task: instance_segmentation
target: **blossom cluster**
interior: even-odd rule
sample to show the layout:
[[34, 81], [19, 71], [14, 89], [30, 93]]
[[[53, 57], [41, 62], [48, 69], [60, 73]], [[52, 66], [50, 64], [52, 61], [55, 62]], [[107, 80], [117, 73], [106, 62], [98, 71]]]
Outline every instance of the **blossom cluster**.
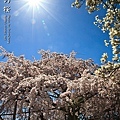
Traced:
[[93, 23], [98, 26], [103, 32], [107, 32], [108, 30], [108, 34], [110, 39], [109, 41], [105, 40], [105, 46], [109, 47], [108, 46], [110, 42], [110, 45], [111, 43], [113, 56], [112, 60], [115, 61], [120, 61], [120, 55], [119, 57], [120, 53], [120, 6], [119, 8], [120, 4], [120, 1], [108, 0], [110, 1], [106, 1], [105, 4], [103, 1], [103, 7], [106, 11], [106, 13], [105, 17], [104, 17], [101, 19], [100, 20], [98, 14], [95, 18], [96, 22]]
[[[51, 53], [50, 51], [45, 51], [43, 50], [39, 51], [42, 57], [40, 60], [31, 61], [26, 59], [23, 55], [17, 57], [12, 53], [7, 52], [3, 47], [0, 47], [1, 51], [1, 55], [7, 58], [7, 62], [0, 62], [0, 102], [1, 100], [0, 108], [0, 112], [2, 117], [2, 113], [14, 113], [14, 106], [17, 100], [16, 118], [21, 119], [24, 114], [24, 109], [27, 109], [26, 113], [29, 113], [28, 109], [31, 113], [25, 117], [30, 116], [31, 120], [43, 119], [50, 120], [62, 120], [69, 119], [76, 120], [80, 118], [80, 114], [85, 115], [84, 117], [92, 119], [102, 119], [106, 114], [106, 110], [113, 111], [118, 115], [119, 103], [116, 101], [119, 101], [120, 81], [120, 70], [118, 65], [112, 65], [107, 69], [109, 70], [101, 71], [106, 73], [105, 77], [93, 73], [98, 67], [91, 59], [85, 60], [75, 58], [75, 53], [73, 50], [70, 55], [60, 54], [55, 52]], [[111, 66], [114, 69], [111, 72]], [[110, 69], [110, 75], [108, 75]]]
[[72, 3], [71, 6], [72, 7], [80, 8], [81, 6], [81, 2], [78, 0], [74, 0], [76, 1]]
[[[113, 58], [112, 56], [112, 61], [119, 62], [120, 60], [120, 1], [118, 0], [85, 0], [87, 1], [83, 0], [74, 0], [76, 1], [72, 3], [72, 6], [75, 6], [76, 8], [80, 8], [85, 1], [86, 3], [86, 8], [89, 14], [90, 13], [100, 10], [103, 11], [104, 14], [103, 15], [105, 14], [105, 16], [100, 16], [96, 15], [94, 24], [104, 32], [102, 33], [108, 32], [109, 38], [111, 38], [107, 41], [108, 40], [103, 41], [105, 42], [105, 46], [107, 46], [111, 44], [112, 48]], [[103, 63], [107, 62], [106, 61], [103, 56], [101, 59], [102, 64]], [[101, 19], [99, 18], [102, 17]]]
[[102, 0], [86, 0], [86, 6], [89, 13], [91, 13], [95, 11], [98, 11], [99, 10], [99, 6], [102, 2]]

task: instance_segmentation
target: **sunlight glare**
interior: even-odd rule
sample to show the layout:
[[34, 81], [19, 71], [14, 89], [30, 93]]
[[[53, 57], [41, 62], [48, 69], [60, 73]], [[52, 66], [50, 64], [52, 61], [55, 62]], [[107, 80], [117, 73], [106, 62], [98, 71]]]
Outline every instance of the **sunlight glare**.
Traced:
[[39, 5], [41, 1], [42, 0], [27, 0], [27, 2], [30, 8], [31, 7], [35, 7]]

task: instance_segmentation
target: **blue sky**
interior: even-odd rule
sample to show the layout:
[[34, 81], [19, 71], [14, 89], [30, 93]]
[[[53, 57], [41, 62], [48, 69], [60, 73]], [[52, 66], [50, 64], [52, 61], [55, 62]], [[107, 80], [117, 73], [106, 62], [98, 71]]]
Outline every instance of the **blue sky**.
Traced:
[[[4, 0], [0, 0], [0, 46], [2, 46], [8, 51], [15, 52], [13, 53], [17, 56], [22, 55], [24, 54], [26, 59], [28, 59], [32, 60], [33, 55], [36, 59], [40, 59], [40, 55], [36, 52], [41, 49], [48, 50], [48, 49], [53, 52], [56, 52], [68, 54], [73, 50], [77, 53], [76, 57], [78, 58], [87, 59], [91, 58], [93, 59], [95, 63], [100, 64], [100, 59], [103, 52], [107, 52], [111, 58], [111, 52], [110, 48], [105, 47], [104, 44], [104, 39], [109, 39], [108, 35], [107, 34], [103, 34], [101, 30], [94, 25], [93, 23], [95, 20], [95, 15], [99, 14], [103, 17], [103, 12], [96, 12], [92, 14], [88, 14], [86, 9], [84, 5], [79, 9], [71, 8], [71, 3], [75, 1], [73, 0], [41, 0], [40, 5], [37, 5], [34, 9], [34, 13], [32, 8], [31, 6], [27, 4], [26, 0], [11, 0], [10, 4], [4, 3]], [[3, 16], [6, 15], [11, 15], [10, 24], [11, 31], [10, 32], [11, 39], [10, 40], [10, 44], [6, 43], [8, 42], [4, 40], [4, 25]], [[10, 6], [11, 10], [10, 13], [4, 13], [3, 8], [5, 6]], [[0, 61], [2, 60], [0, 57]]]

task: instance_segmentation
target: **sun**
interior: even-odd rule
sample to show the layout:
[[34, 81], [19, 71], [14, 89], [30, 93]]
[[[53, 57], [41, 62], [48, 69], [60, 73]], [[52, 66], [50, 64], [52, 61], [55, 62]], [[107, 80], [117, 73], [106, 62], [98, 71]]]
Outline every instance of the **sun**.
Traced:
[[38, 5], [39, 5], [40, 1], [41, 0], [28, 0], [28, 5], [32, 7], [34, 7]]
[[29, 8], [34, 8], [39, 6], [41, 2], [41, 0], [25, 0], [27, 5], [28, 5]]
[[23, 0], [26, 2], [25, 6], [27, 9], [27, 11], [31, 11], [32, 15], [32, 19], [34, 19], [35, 14], [39, 12], [41, 8], [42, 0]]

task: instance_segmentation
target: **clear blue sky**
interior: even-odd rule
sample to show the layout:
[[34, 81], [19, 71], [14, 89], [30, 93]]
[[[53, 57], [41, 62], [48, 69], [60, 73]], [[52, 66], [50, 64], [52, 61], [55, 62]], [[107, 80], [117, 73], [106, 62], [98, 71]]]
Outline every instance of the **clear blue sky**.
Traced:
[[[71, 52], [73, 50], [78, 53], [77, 54], [77, 58], [87, 59], [91, 58], [96, 62], [94, 63], [100, 64], [100, 59], [103, 52], [107, 52], [111, 57], [111, 52], [110, 48], [106, 48], [104, 45], [104, 39], [109, 39], [108, 35], [107, 34], [103, 34], [101, 30], [94, 25], [93, 23], [95, 19], [94, 16], [98, 14], [102, 15], [103, 17], [103, 12], [96, 12], [90, 15], [87, 12], [84, 5], [79, 9], [71, 8], [71, 3], [75, 1], [73, 0], [41, 0], [40, 5], [37, 5], [34, 10], [27, 4], [26, 0], [11, 0], [10, 4], [4, 3], [4, 0], [0, 0], [0, 46], [2, 46], [8, 51], [15, 52], [13, 53], [17, 56], [24, 54], [26, 59], [28, 59], [32, 60], [32, 56], [33, 56], [37, 59], [41, 58], [37, 52], [41, 49], [48, 50], [61, 53], [61, 52], [67, 54]], [[8, 42], [4, 40], [4, 25], [3, 16], [6, 15], [11, 15], [10, 23], [11, 25], [11, 29], [10, 36], [11, 34], [10, 44], [6, 43]], [[3, 8], [5, 6], [10, 6], [11, 10], [10, 13], [4, 13]], [[0, 57], [0, 61], [2, 60]]]

